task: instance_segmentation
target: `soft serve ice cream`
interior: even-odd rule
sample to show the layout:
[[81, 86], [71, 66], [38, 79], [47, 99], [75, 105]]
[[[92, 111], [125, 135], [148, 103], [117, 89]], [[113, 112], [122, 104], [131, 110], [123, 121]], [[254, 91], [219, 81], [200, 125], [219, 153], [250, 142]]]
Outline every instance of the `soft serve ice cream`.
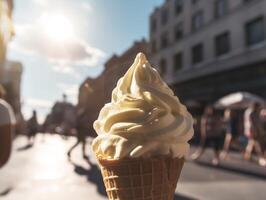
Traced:
[[105, 159], [112, 159], [116, 160], [124, 158], [145, 157], [145, 158], [154, 156], [167, 155], [181, 158], [186, 154], [189, 148], [188, 142], [191, 138], [193, 134], [193, 121], [192, 117], [187, 110], [185, 106], [181, 104], [179, 100], [172, 91], [161, 78], [159, 74], [149, 63], [143, 53], [139, 53], [136, 58], [133, 64], [122, 78], [118, 82], [116, 87], [112, 93], [112, 98], [111, 102], [105, 105], [100, 112], [98, 119], [94, 123], [94, 128], [98, 135], [93, 142], [92, 147], [98, 158]]

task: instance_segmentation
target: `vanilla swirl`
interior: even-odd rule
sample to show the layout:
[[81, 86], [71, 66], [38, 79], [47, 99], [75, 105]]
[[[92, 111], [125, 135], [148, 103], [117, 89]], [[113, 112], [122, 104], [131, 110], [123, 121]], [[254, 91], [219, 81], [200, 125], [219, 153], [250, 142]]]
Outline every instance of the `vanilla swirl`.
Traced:
[[93, 149], [97, 156], [106, 159], [120, 159], [126, 157], [148, 157], [160, 155], [170, 155], [173, 157], [183, 157], [187, 152], [189, 148], [188, 142], [191, 138], [193, 134], [193, 121], [192, 117], [187, 110], [185, 106], [181, 104], [179, 100], [172, 91], [161, 78], [159, 74], [149, 63], [143, 53], [139, 53], [136, 58], [133, 64], [122, 78], [118, 82], [116, 87], [112, 93], [112, 98], [111, 102], [105, 105], [100, 112], [98, 119], [94, 123], [94, 128], [98, 135], [94, 140], [92, 145]]

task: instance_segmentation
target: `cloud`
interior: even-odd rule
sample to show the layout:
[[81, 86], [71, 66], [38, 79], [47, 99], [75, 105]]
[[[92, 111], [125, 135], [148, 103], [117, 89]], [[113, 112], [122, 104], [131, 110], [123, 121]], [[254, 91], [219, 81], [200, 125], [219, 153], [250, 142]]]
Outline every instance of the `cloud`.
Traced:
[[71, 75], [71, 77], [73, 77], [79, 80], [83, 78], [82, 77], [80, 73], [72, 67], [67, 65], [63, 66], [58, 65], [54, 65], [53, 67], [52, 65], [52, 70], [55, 72], [60, 74]]
[[34, 3], [39, 6], [48, 6], [49, 5], [49, 1], [47, 0], [33, 0], [33, 4]]
[[91, 4], [90, 4], [87, 2], [82, 2], [81, 5], [82, 8], [87, 11], [91, 12], [93, 10]]
[[71, 103], [76, 104], [77, 104], [78, 100], [79, 86], [78, 84], [71, 84], [63, 83], [59, 83], [58, 82], [57, 87], [64, 92], [67, 96]]
[[45, 33], [44, 27], [37, 23], [30, 25], [16, 25], [16, 36], [14, 40], [10, 44], [10, 48], [18, 51], [25, 54], [33, 55], [37, 55], [42, 57], [54, 64], [63, 66], [67, 65], [94, 66], [100, 63], [105, 56], [105, 53], [99, 49], [92, 47], [85, 41], [75, 36], [71, 36], [71, 37], [64, 41], [55, 41], [52, 37]]
[[65, 5], [63, 6], [71, 7], [77, 9], [84, 9], [84, 11], [88, 11], [89, 12], [93, 11], [92, 5], [86, 0], [84, 0], [80, 2], [76, 3], [78, 2], [71, 0], [56, 0], [56, 5], [54, 1], [55, 0], [32, 0], [33, 2], [36, 6], [44, 8], [51, 7], [51, 5], [56, 6], [54, 5], [60, 6]]

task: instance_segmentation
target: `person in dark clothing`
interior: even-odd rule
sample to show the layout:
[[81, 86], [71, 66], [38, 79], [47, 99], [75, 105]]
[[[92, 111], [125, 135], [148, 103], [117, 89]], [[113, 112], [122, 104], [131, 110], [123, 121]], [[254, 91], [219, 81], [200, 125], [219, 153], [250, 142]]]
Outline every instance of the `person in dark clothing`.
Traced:
[[227, 109], [226, 109], [224, 113], [224, 120], [225, 138], [224, 143], [223, 150], [220, 156], [221, 159], [225, 159], [227, 157], [231, 143], [237, 138], [238, 134], [237, 125], [238, 127], [238, 121], [235, 115], [233, 110]]
[[88, 123], [86, 118], [85, 111], [82, 109], [80, 109], [79, 111], [78, 109], [77, 116], [76, 128], [77, 132], [77, 139], [76, 143], [72, 146], [71, 147], [67, 153], [67, 155], [69, 159], [71, 158], [71, 154], [74, 149], [80, 144], [82, 145], [82, 153], [83, 157], [85, 160], [89, 160], [88, 156], [86, 154], [86, 135], [88, 131]]
[[203, 154], [207, 146], [210, 146], [214, 151], [214, 159], [213, 157], [212, 162], [215, 166], [219, 164], [219, 155], [221, 148], [222, 150], [224, 136], [222, 126], [222, 121], [220, 117], [214, 114], [214, 110], [212, 106], [207, 106], [204, 111], [204, 113], [201, 120], [201, 136], [200, 145], [196, 152], [190, 157], [194, 160], [195, 160], [199, 159]]
[[27, 124], [28, 130], [28, 139], [29, 145], [33, 145], [35, 137], [38, 132], [39, 125], [38, 124], [37, 117], [37, 113], [35, 109], [32, 114], [32, 116], [29, 120]]

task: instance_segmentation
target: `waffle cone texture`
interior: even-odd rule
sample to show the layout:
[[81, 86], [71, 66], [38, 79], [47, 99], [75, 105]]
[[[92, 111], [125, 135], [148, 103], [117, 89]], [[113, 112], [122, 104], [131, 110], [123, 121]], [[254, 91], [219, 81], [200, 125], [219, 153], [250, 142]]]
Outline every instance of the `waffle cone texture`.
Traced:
[[117, 160], [106, 160], [98, 159], [100, 165], [103, 178], [109, 200], [173, 200], [174, 195], [176, 187], [184, 162], [184, 158], [172, 158], [168, 156], [160, 156], [162, 157], [148, 158], [140, 158]]

